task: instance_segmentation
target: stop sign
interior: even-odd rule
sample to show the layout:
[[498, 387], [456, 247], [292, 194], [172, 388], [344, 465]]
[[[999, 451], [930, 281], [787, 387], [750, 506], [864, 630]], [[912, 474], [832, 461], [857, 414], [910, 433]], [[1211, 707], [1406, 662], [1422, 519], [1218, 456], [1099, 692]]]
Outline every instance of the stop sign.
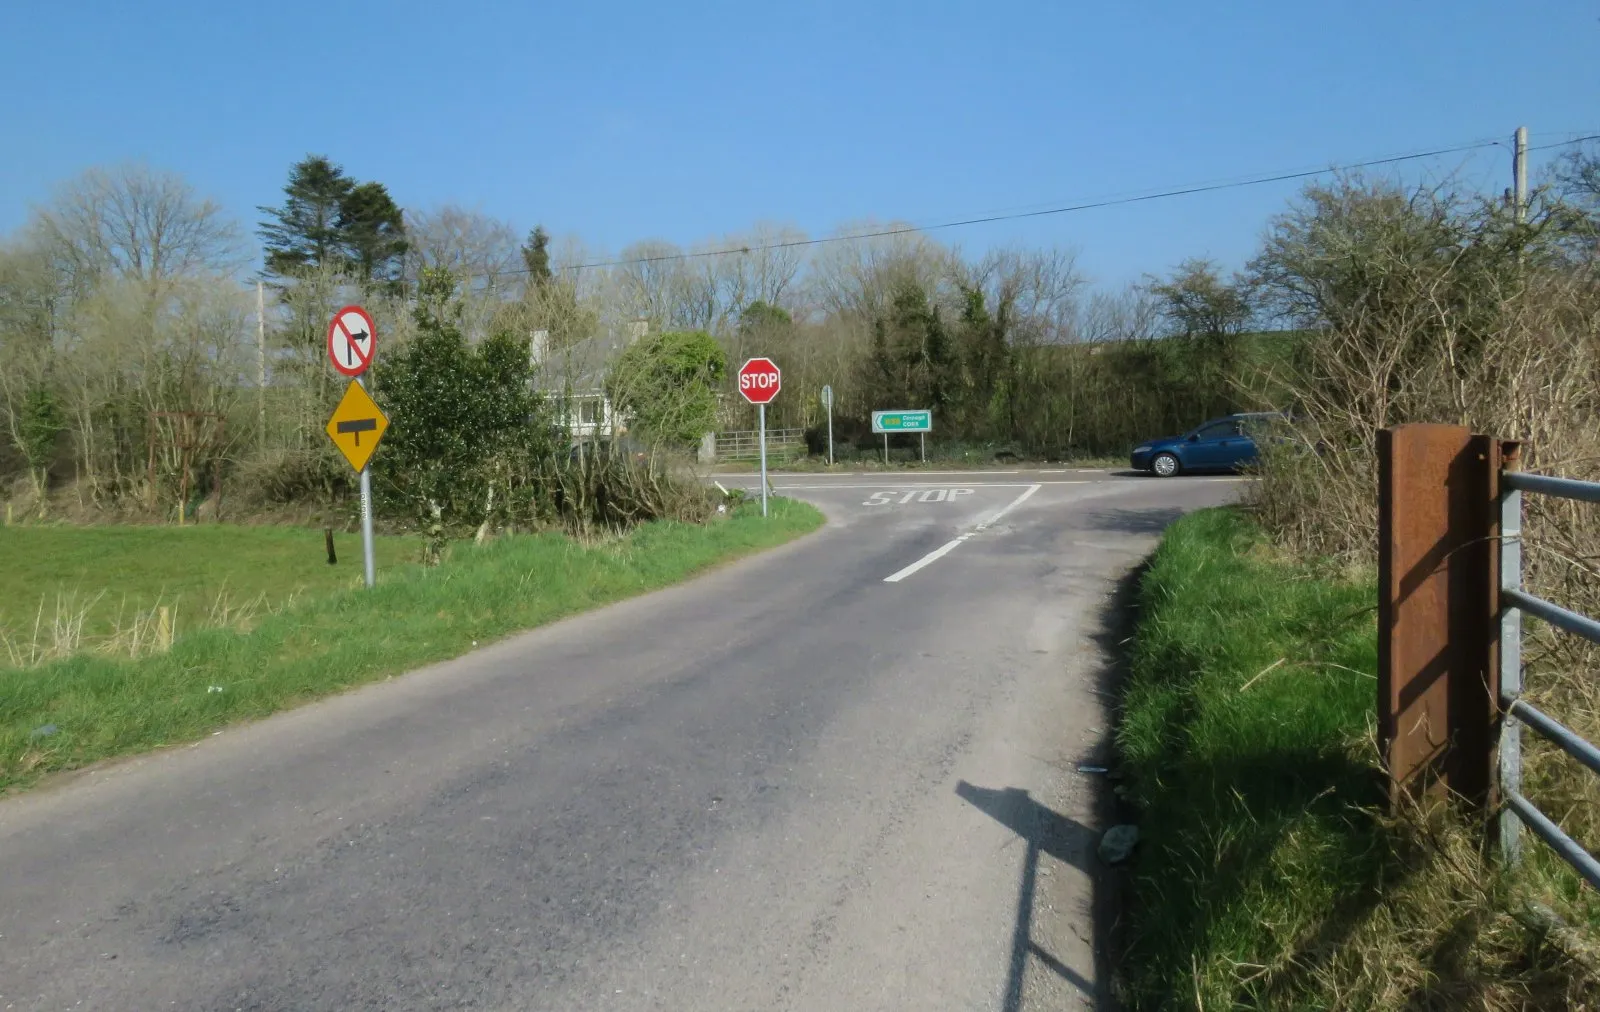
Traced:
[[781, 371], [769, 358], [759, 357], [747, 360], [738, 372], [738, 381], [739, 391], [746, 400], [755, 404], [766, 404], [773, 400], [781, 388]]

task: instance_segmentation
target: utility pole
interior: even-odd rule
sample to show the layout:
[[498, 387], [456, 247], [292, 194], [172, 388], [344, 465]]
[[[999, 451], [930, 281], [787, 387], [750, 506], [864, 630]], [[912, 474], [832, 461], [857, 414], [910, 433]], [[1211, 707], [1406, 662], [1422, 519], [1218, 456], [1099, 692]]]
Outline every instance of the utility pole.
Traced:
[[1514, 211], [1515, 221], [1519, 224], [1525, 223], [1527, 211], [1527, 166], [1528, 132], [1526, 127], [1517, 127], [1514, 136], [1513, 174]]
[[264, 284], [258, 279], [257, 286], [258, 356], [258, 444], [263, 452], [266, 447], [266, 361], [264, 315]]

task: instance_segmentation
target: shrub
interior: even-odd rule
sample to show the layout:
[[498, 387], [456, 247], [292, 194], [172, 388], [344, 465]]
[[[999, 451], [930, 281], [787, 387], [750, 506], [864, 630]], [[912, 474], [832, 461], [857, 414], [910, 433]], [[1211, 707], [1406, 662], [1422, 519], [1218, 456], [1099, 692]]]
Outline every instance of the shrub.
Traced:
[[[1524, 469], [1588, 479], [1600, 478], [1600, 284], [1590, 242], [1571, 230], [1574, 217], [1558, 203], [1537, 202], [1524, 224], [1498, 204], [1469, 202], [1432, 189], [1409, 192], [1347, 180], [1333, 187], [1312, 187], [1300, 204], [1277, 221], [1252, 269], [1265, 297], [1317, 332], [1283, 368], [1281, 379], [1292, 393], [1303, 441], [1321, 451], [1312, 455], [1287, 446], [1267, 451], [1251, 505], [1279, 542], [1306, 556], [1331, 556], [1366, 566], [1373, 561], [1377, 515], [1376, 432], [1407, 422], [1449, 423], [1524, 443]], [[1600, 614], [1600, 517], [1592, 506], [1535, 496], [1527, 498], [1523, 531], [1526, 582], [1533, 592], [1585, 613]], [[1584, 640], [1529, 622], [1524, 645], [1528, 696], [1589, 739], [1600, 738], [1600, 688], [1590, 676], [1600, 653]], [[1525, 785], [1544, 810], [1591, 850], [1600, 849], [1600, 782], [1532, 735], [1526, 748]], [[1551, 865], [1552, 890], [1587, 908], [1575, 916], [1600, 924], [1600, 906], [1586, 900], [1568, 871]]]
[[704, 331], [658, 333], [635, 342], [621, 355], [608, 376], [610, 394], [619, 411], [629, 418], [630, 427], [646, 439], [671, 447], [686, 448], [697, 444], [705, 433], [715, 430], [717, 423], [717, 391], [727, 371], [726, 354], [713, 336]]

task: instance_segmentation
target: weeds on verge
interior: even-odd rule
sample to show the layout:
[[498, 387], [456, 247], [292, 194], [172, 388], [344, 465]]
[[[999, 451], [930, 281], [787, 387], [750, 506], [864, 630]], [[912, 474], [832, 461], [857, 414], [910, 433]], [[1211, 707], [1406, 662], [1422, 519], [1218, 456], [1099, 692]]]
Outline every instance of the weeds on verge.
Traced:
[[1530, 861], [1512, 875], [1496, 865], [1482, 831], [1442, 808], [1387, 814], [1373, 733], [1374, 643], [1370, 573], [1309, 565], [1266, 545], [1260, 529], [1239, 512], [1226, 510], [1196, 514], [1172, 526], [1141, 586], [1139, 625], [1117, 741], [1128, 800], [1137, 810], [1143, 843], [1132, 867], [1126, 950], [1119, 955], [1121, 986], [1132, 1008], [1227, 1009], [1579, 1009], [1600, 1007], [1600, 990], [1583, 908], [1564, 903], [1554, 911], [1572, 930], [1529, 906], [1559, 875], [1529, 842]]
[[[1521, 444], [1523, 470], [1590, 480], [1600, 479], [1600, 261], [1593, 217], [1539, 193], [1523, 221], [1498, 204], [1464, 199], [1441, 188], [1409, 190], [1350, 177], [1312, 188], [1273, 224], [1251, 274], [1269, 305], [1318, 332], [1291, 358], [1277, 363], [1272, 385], [1287, 392], [1299, 438], [1269, 445], [1247, 505], [1275, 542], [1296, 560], [1330, 559], [1370, 568], [1375, 557], [1377, 494], [1376, 433], [1383, 428], [1416, 422], [1452, 424]], [[1600, 507], [1529, 494], [1524, 497], [1523, 579], [1530, 592], [1586, 614], [1600, 615]], [[1600, 740], [1600, 648], [1529, 619], [1524, 626], [1524, 682], [1529, 700], [1591, 741]], [[1586, 848], [1600, 853], [1600, 779], [1536, 736], [1524, 735], [1524, 788], [1528, 796]], [[1572, 872], [1533, 841], [1526, 874], [1509, 887], [1523, 901], [1546, 904], [1600, 938], [1600, 904]]]
[[[16, 629], [0, 624], [0, 656], [8, 667], [26, 669], [85, 653], [133, 659], [167, 651], [180, 633], [180, 608], [160, 598], [147, 607], [130, 607], [124, 598], [104, 632], [87, 633], [93, 613], [106, 594], [102, 591], [86, 599], [73, 591], [59, 591], [47, 611], [48, 598], [42, 595], [31, 625]], [[183, 627], [183, 632], [214, 628], [245, 632], [263, 617], [293, 606], [299, 595], [293, 594], [273, 605], [264, 592], [252, 598], [238, 599], [224, 588], [214, 596], [201, 621]]]

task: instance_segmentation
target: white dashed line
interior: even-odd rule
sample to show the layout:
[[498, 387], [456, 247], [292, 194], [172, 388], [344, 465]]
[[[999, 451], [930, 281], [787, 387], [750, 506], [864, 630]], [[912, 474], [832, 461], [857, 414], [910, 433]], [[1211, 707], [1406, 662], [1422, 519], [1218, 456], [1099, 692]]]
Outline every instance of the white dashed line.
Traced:
[[932, 551], [916, 562], [885, 578], [883, 582], [896, 583], [912, 575], [950, 552], [962, 543], [963, 538], [957, 538]]
[[1031, 485], [1014, 500], [972, 531], [966, 533], [941, 546], [910, 565], [885, 578], [884, 582], [897, 583], [912, 575], [946, 555], [966, 540], [996, 524], [1012, 510], [1024, 502], [1042, 487], [1042, 483], [1036, 483]]

